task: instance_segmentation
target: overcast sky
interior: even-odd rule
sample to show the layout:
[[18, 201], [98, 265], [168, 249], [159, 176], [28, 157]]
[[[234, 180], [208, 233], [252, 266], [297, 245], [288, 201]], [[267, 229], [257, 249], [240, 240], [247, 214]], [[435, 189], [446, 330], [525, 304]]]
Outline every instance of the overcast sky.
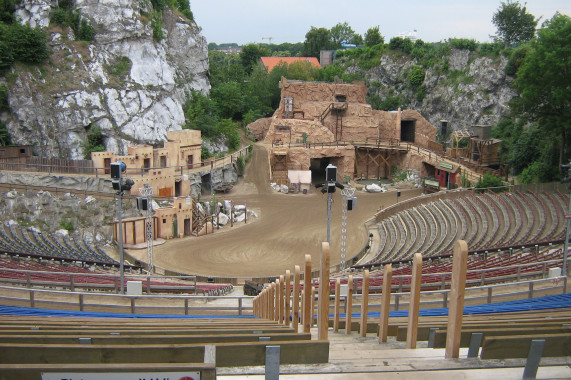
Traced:
[[[272, 43], [279, 44], [285, 42], [304, 42], [306, 33], [312, 26], [330, 28], [338, 23], [347, 22], [357, 33], [364, 35], [368, 28], [378, 26], [387, 43], [393, 36], [417, 30], [417, 37], [427, 42], [435, 42], [452, 38], [470, 38], [482, 42], [490, 42], [490, 35], [497, 33], [491, 19], [502, 3], [498, 0], [403, 0], [399, 1], [371, 0], [190, 0], [190, 6], [196, 20], [208, 42], [222, 43], [235, 42], [239, 44], [269, 42], [268, 37], [272, 37]], [[530, 0], [519, 2], [527, 5], [527, 12], [532, 14], [537, 18], [542, 17], [540, 23], [552, 17], [556, 11], [571, 16], [571, 0]]]

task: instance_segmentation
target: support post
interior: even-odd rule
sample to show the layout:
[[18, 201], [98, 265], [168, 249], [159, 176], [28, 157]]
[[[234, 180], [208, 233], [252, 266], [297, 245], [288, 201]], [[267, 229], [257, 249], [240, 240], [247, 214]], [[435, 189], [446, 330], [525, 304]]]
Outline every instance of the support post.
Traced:
[[290, 282], [291, 274], [290, 270], [286, 270], [286, 273], [284, 278], [285, 284], [284, 282], [285, 292], [284, 298], [285, 306], [285, 326], [289, 327], [290, 325], [291, 304], [290, 303], [291, 293], [291, 289]]
[[458, 240], [454, 245], [452, 273], [450, 297], [450, 304], [449, 308], [447, 330], [445, 354], [445, 358], [459, 358], [460, 342], [465, 290], [467, 265], [468, 248], [467, 243], [463, 240]]
[[322, 242], [321, 252], [321, 263], [319, 293], [318, 299], [319, 303], [318, 318], [319, 316], [318, 327], [318, 340], [328, 340], [329, 310], [330, 286], [329, 278], [330, 276], [330, 248], [328, 242]]
[[381, 304], [381, 312], [379, 326], [379, 343], [387, 342], [388, 329], [388, 325], [390, 306], [391, 291], [392, 279], [392, 268], [391, 264], [386, 264], [384, 268], [383, 279], [383, 284]]
[[335, 291], [334, 312], [333, 332], [338, 332], [339, 328], [339, 322], [340, 300], [340, 278], [336, 279], [335, 287]]
[[294, 268], [294, 285], [292, 299], [293, 306], [292, 315], [293, 313], [292, 320], [292, 326], [295, 332], [298, 333], [298, 327], [300, 311], [299, 309], [300, 303], [299, 304], [300, 281], [300, 268], [297, 264]]
[[545, 339], [535, 339], [531, 341], [530, 348], [523, 375], [524, 380], [532, 379], [536, 379], [537, 372], [540, 362], [541, 357], [545, 346]]
[[420, 290], [422, 271], [422, 257], [420, 253], [416, 253], [413, 259], [413, 263], [410, 294], [408, 317], [407, 333], [406, 348], [416, 348], [417, 335], [418, 331], [418, 322], [420, 302]]
[[346, 334], [350, 334], [351, 332], [352, 314], [351, 316], [352, 310], [352, 297], [354, 284], [353, 283], [353, 276], [349, 274], [348, 283], [348, 289], [346, 301]]
[[278, 289], [278, 281], [280, 280], [276, 280], [276, 282], [272, 283], [272, 297], [271, 301], [272, 305], [271, 312], [271, 316], [274, 321], [277, 321], [279, 312], [278, 311], [278, 293], [277, 295]]
[[278, 279], [276, 279], [276, 294], [275, 301], [276, 311], [275, 309], [276, 314], [275, 318], [278, 322], [280, 325], [283, 321], [283, 306], [282, 299], [283, 295], [282, 288], [283, 275]]
[[304, 333], [310, 333], [311, 319], [312, 319], [311, 314], [312, 313], [311, 306], [311, 299], [312, 295], [311, 288], [311, 255], [305, 255], [305, 260], [304, 283], [304, 306], [303, 329]]
[[279, 300], [279, 323], [282, 324], [284, 323], [284, 294], [284, 275], [280, 275], [279, 282], [278, 294]]
[[316, 290], [315, 286], [312, 286], [311, 289], [311, 293], [310, 320], [310, 326], [312, 327], [316, 325], [316, 318], [314, 318], [315, 314], [315, 300]]
[[366, 337], [367, 330], [368, 314], [368, 306], [369, 284], [369, 271], [367, 268], [364, 272], [362, 287], [362, 300], [361, 309], [360, 332], [360, 337]]
[[280, 355], [280, 346], [266, 346], [265, 371], [265, 380], [279, 380]]

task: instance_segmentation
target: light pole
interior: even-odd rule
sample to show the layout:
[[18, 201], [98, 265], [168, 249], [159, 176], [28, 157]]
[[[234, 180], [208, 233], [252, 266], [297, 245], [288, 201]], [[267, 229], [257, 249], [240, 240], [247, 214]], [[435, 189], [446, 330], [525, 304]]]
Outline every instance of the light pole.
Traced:
[[327, 242], [330, 243], [330, 235], [331, 215], [332, 195], [335, 191], [336, 186], [341, 189], [345, 187], [336, 181], [337, 175], [337, 167], [333, 165], [329, 164], [326, 168], [326, 182], [318, 184], [317, 183], [316, 188], [324, 187], [321, 190], [322, 193], [328, 193], [327, 204]]
[[123, 240], [122, 213], [122, 198], [124, 190], [130, 190], [134, 182], [130, 179], [122, 177], [122, 173], [126, 171], [126, 166], [123, 162], [119, 161], [110, 164], [112, 183], [113, 189], [117, 191], [117, 208], [118, 230], [118, 239], [120, 275], [120, 282], [121, 294], [125, 293], [124, 284], [124, 263]]

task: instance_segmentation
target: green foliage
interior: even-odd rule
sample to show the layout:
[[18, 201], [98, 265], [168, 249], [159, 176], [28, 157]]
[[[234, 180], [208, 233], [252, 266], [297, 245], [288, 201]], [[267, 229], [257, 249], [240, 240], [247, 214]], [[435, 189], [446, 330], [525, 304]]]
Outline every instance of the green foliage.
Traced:
[[357, 34], [355, 32], [349, 25], [347, 22], [339, 23], [331, 28], [330, 33], [331, 47], [334, 49], [339, 49], [342, 45], [343, 42], [350, 43], [355, 39]]
[[74, 10], [72, 1], [60, 1], [58, 8], [55, 8], [50, 14], [50, 25], [60, 25], [62, 28], [71, 27], [74, 33], [76, 40], [92, 42], [95, 35], [94, 29], [88, 19], [82, 16], [80, 10]]
[[223, 137], [226, 138], [228, 148], [231, 150], [237, 150], [240, 145], [240, 136], [238, 130], [238, 125], [230, 119], [223, 119], [218, 122], [217, 127]]
[[384, 39], [379, 30], [379, 26], [375, 26], [368, 29], [365, 34], [365, 46], [368, 47], [372, 47], [379, 44], [383, 44], [384, 43]]
[[37, 64], [42, 62], [50, 55], [46, 44], [47, 40], [46, 35], [40, 28], [34, 28], [16, 23], [9, 25], [0, 23], [0, 67], [6, 68], [15, 61], [32, 64]]
[[131, 69], [132, 65], [132, 61], [128, 57], [124, 56], [120, 56], [115, 59], [111, 64], [107, 66], [107, 70], [109, 74], [118, 78], [122, 79], [127, 75], [128, 75]]
[[411, 39], [400, 37], [392, 37], [389, 43], [389, 49], [392, 50], [399, 50], [408, 54], [412, 52], [414, 45], [414, 44]]
[[475, 51], [478, 47], [478, 43], [473, 39], [469, 39], [461, 38], [463, 39], [454, 38], [450, 38], [449, 42], [452, 48], [459, 49], [466, 49], [471, 51]]
[[7, 88], [3, 85], [0, 85], [0, 112], [8, 111], [10, 110], [9, 103], [9, 92]]
[[91, 159], [91, 152], [101, 152], [105, 151], [104, 141], [104, 137], [101, 129], [97, 126], [90, 126], [89, 132], [87, 134], [86, 142], [81, 144], [84, 150], [84, 159]]
[[14, 14], [15, 12], [15, 5], [16, 1], [14, 0], [0, 0], [0, 22], [7, 24], [12, 24], [15, 20]]
[[251, 43], [243, 46], [240, 55], [240, 59], [246, 73], [248, 74], [252, 73], [253, 69], [259, 63], [262, 56], [268, 56], [271, 54], [269, 50], [263, 47], [258, 44]]
[[326, 28], [317, 28], [312, 26], [310, 30], [306, 33], [305, 37], [304, 46], [302, 52], [303, 56], [319, 58], [321, 50], [330, 50], [334, 47], [331, 40], [331, 36], [330, 31]]
[[546, 21], [538, 32], [538, 36], [531, 44], [530, 48], [518, 69], [514, 85], [519, 94], [511, 103], [512, 109], [521, 117], [528, 121], [537, 123], [543, 134], [553, 141], [557, 139], [559, 146], [559, 165], [567, 162], [566, 154], [569, 137], [569, 121], [571, 117], [571, 90], [571, 79], [569, 61], [571, 53], [571, 17], [556, 13], [551, 20]]
[[236, 82], [231, 81], [219, 84], [211, 90], [211, 98], [216, 104], [219, 116], [223, 118], [231, 118], [229, 119], [239, 118], [244, 111], [244, 107], [245, 103], [242, 86]]
[[413, 88], [416, 88], [420, 86], [424, 81], [425, 76], [425, 72], [423, 68], [420, 66], [413, 66], [410, 72], [407, 77], [408, 80], [410, 84]]
[[163, 22], [162, 11], [158, 11], [154, 10], [152, 14], [151, 23], [151, 27], [153, 31], [153, 38], [157, 41], [159, 41], [165, 38], [165, 36], [162, 29], [163, 25]]
[[239, 175], [243, 175], [243, 174], [245, 170], [245, 166], [246, 166], [244, 158], [241, 156], [237, 158], [236, 162]]
[[74, 231], [75, 229], [75, 228], [72, 220], [66, 219], [67, 220], [62, 220], [60, 223], [60, 227], [68, 231]]
[[151, 3], [155, 12], [162, 12], [166, 4], [166, 1], [164, 0], [151, 0]]
[[7, 146], [11, 145], [11, 135], [7, 129], [6, 124], [2, 121], [0, 121], [0, 146]]
[[515, 76], [520, 67], [524, 62], [527, 56], [531, 50], [531, 46], [528, 44], [524, 44], [520, 46], [509, 51], [510, 52], [508, 62], [505, 69], [505, 73], [508, 75]]
[[483, 192], [488, 190], [488, 189], [494, 192], [499, 192], [506, 191], [508, 187], [505, 187], [502, 179], [491, 174], [487, 173], [473, 186], [477, 189], [476, 192]]
[[93, 41], [95, 33], [94, 29], [90, 22], [85, 18], [81, 18], [80, 25], [77, 34], [77, 39], [81, 41]]
[[176, 0], [176, 5], [179, 11], [187, 18], [191, 21], [194, 21], [194, 17], [192, 12], [190, 9], [190, 5], [188, 0]]
[[502, 2], [496, 13], [494, 13], [492, 20], [497, 29], [499, 39], [503, 41], [506, 45], [510, 46], [529, 41], [534, 37], [538, 21], [535, 17], [527, 12], [526, 5], [522, 6], [518, 1], [514, 2], [509, 0], [506, 2]]

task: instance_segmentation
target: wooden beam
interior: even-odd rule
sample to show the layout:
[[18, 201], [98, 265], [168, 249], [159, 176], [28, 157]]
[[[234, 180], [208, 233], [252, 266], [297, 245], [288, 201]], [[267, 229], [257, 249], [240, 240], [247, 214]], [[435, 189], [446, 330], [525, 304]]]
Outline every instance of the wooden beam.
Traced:
[[297, 333], [298, 330], [299, 317], [300, 313], [299, 307], [300, 301], [299, 303], [300, 283], [300, 266], [295, 264], [294, 271], [294, 284], [292, 300], [293, 304], [293, 309], [292, 326]]
[[336, 278], [335, 289], [335, 293], [334, 310], [333, 332], [338, 332], [339, 328], [339, 322], [340, 300], [340, 278]]
[[345, 329], [346, 334], [350, 334], [351, 332], [351, 322], [352, 304], [353, 282], [353, 276], [349, 274], [348, 283], [348, 290], [346, 300], [346, 313], [345, 324], [346, 328]]
[[391, 264], [386, 264], [384, 268], [383, 277], [383, 284], [381, 304], [381, 313], [379, 325], [379, 343], [387, 342], [388, 323], [389, 319], [390, 304], [391, 294], [392, 272], [392, 268]]
[[330, 271], [330, 248], [328, 242], [322, 242], [321, 253], [320, 283], [318, 301], [319, 299], [318, 314], [319, 319], [318, 324], [318, 340], [328, 340], [329, 305], [330, 287], [329, 283]]
[[422, 256], [420, 253], [416, 253], [413, 259], [413, 263], [410, 294], [410, 299], [408, 315], [408, 326], [406, 348], [416, 348], [418, 320], [418, 318], [420, 303], [420, 290], [422, 270]]
[[311, 256], [306, 254], [305, 257], [304, 285], [304, 297], [303, 304], [304, 302], [303, 327], [303, 332], [307, 333], [310, 332], [311, 320], [312, 319], [311, 314], [312, 313], [311, 306], [311, 299], [312, 295], [311, 288], [312, 287], [311, 280]]
[[468, 251], [467, 243], [463, 240], [458, 240], [454, 246], [452, 274], [449, 311], [448, 315], [447, 334], [445, 354], [445, 358], [459, 358], [459, 353], [463, 312], [464, 304]]
[[369, 284], [369, 271], [370, 270], [366, 269], [363, 274], [362, 295], [361, 317], [360, 324], [360, 337], [366, 337], [367, 330], [368, 312], [368, 306]]
[[285, 306], [285, 326], [290, 326], [290, 320], [291, 308], [290, 304], [291, 292], [290, 282], [291, 274], [290, 270], [286, 270], [286, 273], [284, 278], [285, 284], [285, 294], [284, 298]]

